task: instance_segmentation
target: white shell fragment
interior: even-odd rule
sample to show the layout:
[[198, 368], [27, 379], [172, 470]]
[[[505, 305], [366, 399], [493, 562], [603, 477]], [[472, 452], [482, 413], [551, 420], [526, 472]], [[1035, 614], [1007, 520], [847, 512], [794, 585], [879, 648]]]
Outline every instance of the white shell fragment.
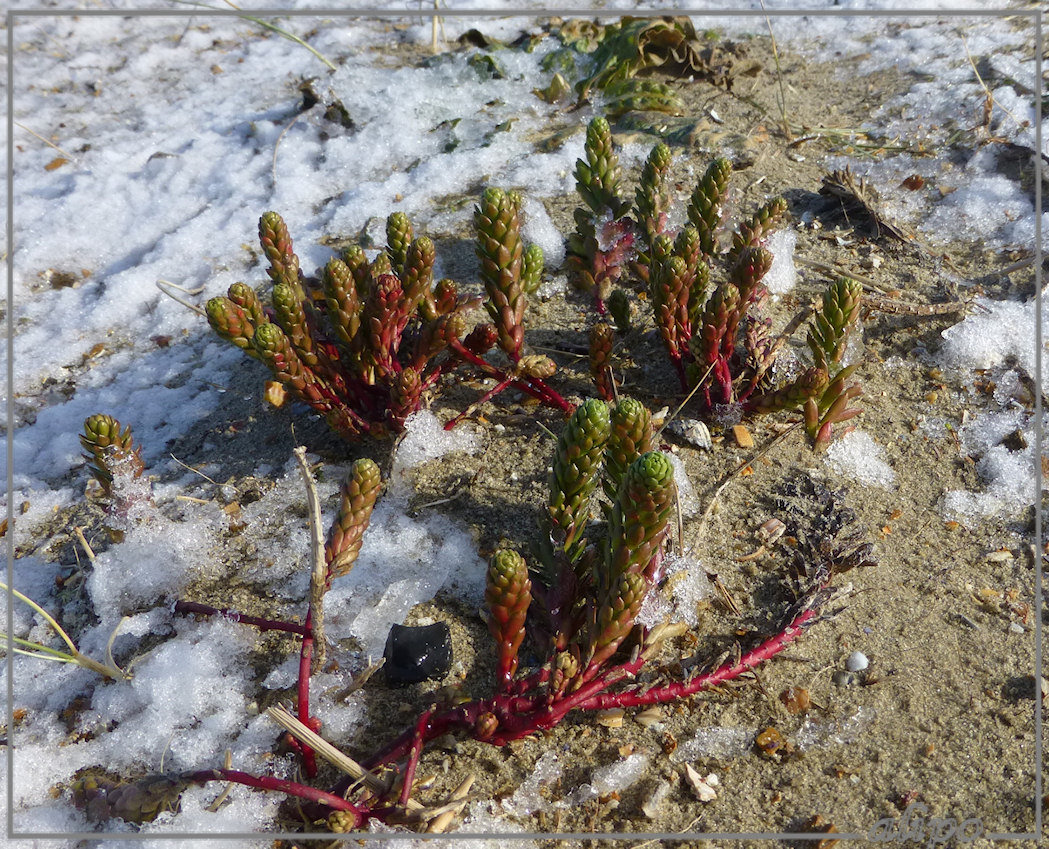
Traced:
[[664, 801], [671, 791], [672, 788], [669, 782], [662, 780], [651, 792], [642, 803], [642, 811], [648, 819], [653, 819], [657, 816], [659, 809]]
[[845, 664], [846, 668], [849, 672], [859, 672], [867, 669], [869, 665], [869, 661], [865, 654], [859, 651], [853, 651], [848, 657]]
[[635, 715], [633, 719], [646, 728], [661, 722], [663, 718], [663, 711], [657, 706], [653, 706]]
[[700, 776], [698, 772], [689, 764], [685, 764], [685, 769], [686, 777], [697, 799], [702, 802], [707, 803], [713, 801], [717, 798], [717, 794], [714, 788], [719, 785], [719, 780], [717, 775], [713, 773], [708, 774], [705, 778]]
[[696, 449], [708, 451], [712, 450], [712, 441], [708, 428], [702, 421], [695, 419], [675, 419], [666, 425], [666, 429], [671, 433], [680, 438]]
[[768, 520], [759, 527], [759, 534], [764, 541], [770, 544], [778, 540], [784, 533], [786, 529], [785, 523], [775, 517]]

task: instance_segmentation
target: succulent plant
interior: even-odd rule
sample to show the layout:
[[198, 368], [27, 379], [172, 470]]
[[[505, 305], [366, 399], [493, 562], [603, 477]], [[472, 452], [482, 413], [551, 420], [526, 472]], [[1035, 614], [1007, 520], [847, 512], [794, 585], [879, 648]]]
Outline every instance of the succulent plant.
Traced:
[[[827, 446], [835, 424], [859, 413], [847, 403], [860, 392], [857, 384], [846, 386], [836, 378], [846, 339], [858, 321], [861, 290], [856, 284], [834, 283], [827, 291], [822, 309], [813, 320], [808, 339], [815, 366], [825, 377], [806, 372], [785, 385], [773, 386], [772, 374], [783, 341], [772, 338], [770, 321], [759, 314], [768, 297], [762, 282], [774, 259], [763, 243], [788, 211], [786, 201], [775, 196], [738, 223], [730, 239], [722, 236], [732, 167], [724, 157], [712, 161], [691, 193], [686, 206], [687, 225], [675, 233], [667, 226], [672, 158], [669, 146], [657, 142], [644, 164], [630, 209], [622, 198], [622, 178], [608, 121], [596, 117], [587, 128], [586, 159], [577, 161], [577, 189], [586, 206], [576, 211], [577, 231], [569, 237], [569, 265], [593, 293], [600, 312], [608, 301], [621, 333], [629, 323], [629, 299], [622, 288], [610, 288], [629, 270], [645, 290], [660, 340], [679, 379], [682, 393], [698, 395], [700, 408], [707, 413], [733, 408], [740, 414], [756, 414], [789, 409], [803, 409], [807, 431], [818, 449]], [[597, 324], [590, 339], [591, 374], [600, 397], [612, 401], [614, 391], [609, 379], [614, 342], [607, 327]]]
[[[316, 279], [303, 276], [286, 224], [275, 211], [261, 217], [259, 231], [272, 285], [271, 306], [265, 307], [252, 287], [236, 282], [225, 295], [208, 300], [205, 312], [215, 333], [267, 366], [284, 390], [319, 413], [334, 431], [351, 441], [367, 436], [379, 437], [402, 430], [406, 418], [421, 407], [425, 392], [435, 386], [442, 375], [468, 364], [569, 413], [572, 407], [528, 369], [516, 369], [523, 352], [524, 312], [527, 291], [537, 288], [542, 272], [542, 250], [522, 247], [515, 201], [499, 189], [488, 189], [477, 212], [479, 256], [487, 293], [485, 304], [495, 324], [496, 338], [487, 341], [477, 330], [464, 340], [465, 314], [482, 300], [459, 295], [457, 285], [447, 278], [434, 282], [435, 245], [427, 236], [417, 236], [408, 217], [401, 211], [388, 216], [386, 249], [370, 262], [360, 245], [351, 245], [325, 265]], [[512, 369], [500, 369], [483, 358], [496, 340], [511, 359]], [[283, 392], [266, 395], [277, 404], [282, 402]]]
[[[487, 569], [485, 598], [487, 627], [494, 642], [495, 690], [491, 696], [425, 710], [403, 733], [361, 762], [362, 785], [348, 778], [325, 790], [304, 782], [224, 769], [204, 769], [125, 780], [83, 775], [73, 787], [73, 800], [94, 822], [116, 817], [135, 823], [148, 822], [165, 810], [177, 810], [182, 792], [193, 783], [230, 782], [299, 798], [307, 816], [338, 833], [348, 833], [373, 820], [425, 823], [432, 815], [412, 797], [414, 775], [426, 746], [450, 734], [500, 746], [555, 726], [573, 712], [646, 706], [677, 701], [740, 676], [779, 653], [818, 618], [820, 608], [833, 596], [828, 587], [835, 572], [870, 560], [870, 546], [863, 543], [847, 515], [834, 508], [832, 495], [821, 496], [825, 510], [812, 534], [791, 525], [800, 549], [792, 555], [790, 576], [796, 599], [770, 633], [747, 635], [734, 658], [703, 671], [684, 671], [678, 659], [660, 662], [659, 655], [686, 627], [664, 623], [650, 627], [637, 623], [643, 603], [657, 585], [675, 492], [674, 469], [666, 455], [652, 449], [652, 415], [637, 401], [623, 397], [614, 408], [594, 398], [577, 407], [557, 442], [537, 553], [532, 564], [509, 546], [495, 551]], [[322, 588], [352, 567], [381, 484], [376, 464], [364, 459], [354, 462], [342, 488], [339, 507], [321, 555]], [[320, 609], [311, 601], [304, 624], [264, 619], [179, 600], [174, 612], [185, 615], [221, 615], [264, 630], [279, 630], [301, 639], [298, 730], [294, 739], [307, 780], [316, 776], [314, 753], [321, 721], [309, 712], [310, 657], [315, 636], [310, 622]], [[607, 497], [607, 525], [601, 533], [588, 533], [599, 492]], [[789, 510], [805, 494], [796, 488], [784, 500]], [[392, 781], [377, 778], [378, 769], [394, 775]], [[532, 642], [528, 655], [521, 654], [526, 639]]]
[[88, 461], [92, 477], [100, 484], [108, 518], [107, 526], [111, 537], [119, 541], [133, 522], [145, 516], [146, 512], [153, 504], [152, 484], [143, 476], [144, 466], [140, 448], [135, 446], [131, 426], [122, 426], [118, 420], [106, 414], [94, 414], [84, 421], [84, 431], [80, 436], [80, 443], [85, 452], [82, 456]]

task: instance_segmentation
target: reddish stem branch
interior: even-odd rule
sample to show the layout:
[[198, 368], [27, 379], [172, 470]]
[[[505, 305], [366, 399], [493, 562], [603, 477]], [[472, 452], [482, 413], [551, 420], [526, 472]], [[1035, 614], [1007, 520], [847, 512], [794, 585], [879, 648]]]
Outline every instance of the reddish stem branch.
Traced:
[[212, 781], [223, 781], [236, 783], [256, 789], [280, 792], [306, 800], [324, 805], [335, 810], [347, 811], [356, 815], [359, 823], [363, 817], [363, 811], [342, 797], [329, 792], [291, 781], [270, 776], [257, 776], [233, 769], [210, 769], [186, 773], [181, 776], [184, 780], [200, 784]]
[[404, 772], [399, 804], [406, 807], [414, 781], [414, 777], [422, 750], [427, 726], [432, 710], [427, 710], [420, 716], [415, 728], [411, 747]]
[[710, 673], [698, 675], [687, 681], [676, 682], [642, 692], [600, 693], [577, 707], [589, 710], [599, 710], [614, 707], [630, 707], [657, 704], [690, 696], [700, 691], [734, 679], [746, 672], [755, 668], [781, 651], [801, 634], [805, 625], [817, 615], [817, 611], [810, 609], [801, 613], [781, 632], [742, 656], [738, 662], [726, 664]]
[[[479, 368], [487, 375], [494, 378], [498, 381], [508, 381], [507, 385], [511, 385], [533, 396], [545, 404], [559, 409], [566, 414], [571, 414], [575, 408], [541, 379], [533, 378], [512, 377], [468, 349], [458, 340], [453, 337], [449, 341], [450, 346], [458, 356]], [[499, 392], [506, 388], [505, 384], [499, 387]]]
[[468, 406], [463, 412], [456, 416], [444, 425], [444, 430], [451, 430], [456, 426], [464, 419], [468, 417], [480, 406], [502, 391], [513, 382], [513, 378], [507, 377], [497, 382], [494, 387], [487, 392], [479, 399]]
[[220, 615], [235, 622], [251, 625], [262, 631], [273, 630], [304, 636], [310, 633], [308, 627], [304, 625], [276, 620], [272, 620], [245, 615], [231, 609], [217, 608], [195, 602], [183, 601], [176, 601], [172, 612], [188, 615]]
[[[574, 692], [550, 702], [545, 697], [503, 694], [490, 699], [478, 701], [428, 717], [422, 744], [456, 729], [471, 734], [478, 716], [488, 711], [499, 718], [499, 728], [486, 742], [500, 746], [533, 733], [555, 727], [572, 709], [590, 710], [658, 704], [685, 698], [703, 690], [734, 679], [776, 655], [801, 634], [804, 626], [818, 614], [814, 608], [802, 612], [782, 631], [742, 656], [738, 662], [726, 664], [710, 673], [643, 691], [606, 692], [609, 687], [638, 673], [647, 661], [642, 657], [610, 669]], [[409, 755], [420, 739], [418, 726], [406, 731], [366, 762], [366, 766], [371, 769]]]
[[[298, 720], [315, 731], [319, 730], [319, 723], [311, 719], [309, 711], [309, 692], [314, 639], [312, 633], [312, 606], [307, 613], [305, 627], [310, 630], [308, 634], [303, 635], [300, 656], [297, 690], [297, 700]], [[312, 778], [317, 774], [316, 758], [313, 750], [304, 744], [299, 743], [299, 747], [303, 758], [304, 768], [307, 777]]]

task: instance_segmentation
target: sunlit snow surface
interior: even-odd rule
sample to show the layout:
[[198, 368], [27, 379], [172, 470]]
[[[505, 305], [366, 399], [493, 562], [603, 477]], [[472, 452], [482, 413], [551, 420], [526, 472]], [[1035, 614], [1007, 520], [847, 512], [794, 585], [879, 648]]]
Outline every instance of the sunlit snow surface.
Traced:
[[[260, 211], [277, 208], [288, 222], [304, 267], [312, 270], [331, 255], [318, 241], [327, 234], [381, 233], [382, 220], [395, 208], [408, 212], [420, 231], [447, 232], [469, 220], [469, 208], [442, 209], [439, 200], [483, 182], [526, 189], [527, 238], [542, 246], [552, 266], [562, 261], [565, 246], [539, 200], [571, 193], [581, 135], [553, 153], [535, 153], [530, 140], [553, 109], [530, 94], [548, 82], [538, 66], [549, 47], [501, 53], [508, 77], [483, 82], [459, 52], [418, 67], [396, 68], [381, 44], [430, 42], [429, 19], [282, 19], [340, 67], [332, 74], [304, 48], [245, 21], [157, 1], [143, 4], [83, 2], [67, 9], [167, 9], [183, 17], [57, 15], [19, 18], [13, 35], [15, 148], [14, 353], [14, 487], [5, 498], [28, 506], [15, 527], [15, 543], [30, 539], [55, 510], [81, 499], [85, 481], [77, 435], [87, 414], [103, 411], [132, 424], [150, 470], [165, 480], [157, 499], [171, 502], [183, 474], [166, 452], [172, 440], [249, 390], [238, 377], [245, 357], [213, 336], [201, 318], [156, 290], [160, 279], [200, 292], [185, 297], [200, 304], [238, 280], [259, 282], [254, 236]], [[113, 651], [128, 658], [148, 635], [163, 639], [135, 662], [133, 680], [102, 685], [87, 671], [20, 657], [15, 660], [16, 705], [28, 711], [17, 731], [15, 813], [18, 830], [62, 833], [89, 826], [52, 787], [68, 784], [77, 769], [97, 764], [151, 770], [215, 766], [228, 748], [238, 769], [290, 774], [292, 761], [271, 755], [276, 728], [258, 711], [247, 658], [256, 633], [223, 620], [199, 622], [171, 615], [164, 600], [198, 577], [221, 579], [231, 567], [220, 556], [228, 519], [215, 505], [185, 504], [177, 522], [158, 513], [101, 556], [85, 588], [99, 618], [77, 634], [82, 650], [99, 658], [123, 614]], [[778, 42], [820, 60], [863, 54], [866, 67], [920, 71], [908, 96], [873, 108], [866, 128], [938, 144], [955, 128], [977, 124], [984, 95], [964, 54], [986, 56], [1006, 82], [995, 87], [991, 132], [1021, 145], [1033, 145], [1032, 35], [992, 17], [962, 23], [945, 14], [926, 19], [772, 17]], [[408, 519], [394, 490], [379, 506], [356, 569], [332, 589], [330, 630], [360, 639], [364, 655], [380, 653], [387, 626], [443, 586], [476, 603], [483, 569], [467, 531], [443, 519]], [[916, 171], [951, 192], [898, 198], [893, 212], [931, 241], [978, 239], [986, 248], [1029, 247], [1035, 235], [1030, 192], [998, 172], [993, 152], [985, 148], [962, 163], [899, 156], [848, 163], [877, 187], [889, 188]], [[246, 528], [272, 563], [242, 565], [290, 606], [304, 596], [308, 535], [289, 504], [305, 504], [298, 472], [289, 459], [262, 500], [245, 507]], [[962, 372], [1005, 365], [1010, 356], [1034, 374], [1034, 303], [991, 302], [947, 332], [934, 360]], [[945, 512], [972, 520], [1013, 512], [1029, 502], [1033, 448], [1005, 458], [988, 436], [1021, 426], [1005, 408], [962, 431], [966, 446], [978, 454], [983, 490], [947, 494]], [[278, 799], [240, 789], [219, 813], [207, 812], [213, 789], [188, 791], [179, 814], [168, 814], [142, 831], [256, 831], [273, 827]], [[475, 832], [519, 832], [514, 817], [543, 805], [536, 786], [523, 786], [507, 805], [471, 804], [461, 828]], [[841, 473], [891, 486], [892, 471], [877, 465], [877, 451], [857, 432], [829, 453]], [[476, 435], [439, 443], [436, 424], [420, 417], [398, 458], [406, 466], [448, 451], [478, 449]], [[33, 554], [14, 563], [15, 585], [49, 608], [58, 567]], [[472, 26], [508, 39], [538, 24], [528, 18], [446, 18], [443, 32], [451, 40]], [[300, 114], [300, 82], [310, 77], [320, 97], [341, 99], [355, 124], [352, 134], [322, 117], [323, 106]], [[334, 735], [350, 733], [362, 715], [361, 702], [319, 698], [317, 709]], [[765, 33], [763, 18], [696, 18], [696, 28]], [[618, 770], [592, 774], [594, 793], [631, 783], [641, 762], [624, 762]], [[59, 746], [71, 733], [58, 714], [78, 694], [90, 703], [76, 720], [85, 740]], [[13, 611], [17, 635], [48, 639], [39, 620], [18, 604]], [[837, 10], [908, 9], [903, 1], [834, 3]], [[295, 679], [289, 664], [276, 663], [265, 686], [282, 687]], [[767, 9], [828, 10], [828, 0], [789, 4], [767, 0]], [[314, 681], [317, 694], [346, 684], [346, 674], [324, 673]], [[739, 741], [727, 731], [724, 741], [694, 744], [696, 756]], [[635, 168], [646, 151], [631, 145], [623, 165]], [[221, 481], [224, 459], [217, 446], [209, 471]], [[331, 504], [338, 481], [321, 482], [322, 501]], [[480, 0], [448, 0], [451, 9], [481, 8]], [[783, 263], [782, 292], [791, 288], [795, 268]], [[614, 2], [601, 10], [633, 12], [635, 3]], [[554, 779], [560, 770], [555, 757], [541, 773]], [[510, 118], [516, 119], [507, 133], [489, 132]]]

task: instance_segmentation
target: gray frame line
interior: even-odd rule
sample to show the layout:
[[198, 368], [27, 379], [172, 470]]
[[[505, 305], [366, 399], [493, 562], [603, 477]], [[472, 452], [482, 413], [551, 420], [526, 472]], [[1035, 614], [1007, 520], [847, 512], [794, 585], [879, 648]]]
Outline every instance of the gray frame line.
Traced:
[[8, 731], [8, 745], [5, 755], [7, 768], [6, 795], [7, 804], [6, 833], [10, 836], [13, 832], [13, 810], [14, 806], [13, 767], [14, 692], [13, 688], [14, 656], [13, 623], [13, 577], [14, 551], [13, 464], [14, 405], [12, 388], [14, 384], [14, 128], [14, 41], [12, 12], [5, 14], [7, 29], [6, 47], [7, 51], [6, 141], [8, 158], [6, 172], [6, 202], [7, 206], [6, 241], [7, 252], [6, 267], [7, 319], [5, 323], [7, 338], [7, 369], [6, 451], [7, 469], [6, 479], [7, 505], [6, 563], [7, 607], [5, 620], [6, 638], [6, 652], [5, 665], [7, 678], [5, 691], [6, 703], [5, 720]]
[[873, 10], [840, 9], [810, 10], [780, 9], [685, 8], [633, 10], [560, 7], [527, 9], [516, 11], [499, 8], [459, 9], [441, 8], [437, 10], [415, 9], [377, 9], [368, 7], [291, 9], [272, 8], [214, 9], [202, 6], [195, 9], [163, 9], [157, 8], [134, 10], [106, 9], [67, 10], [13, 9], [9, 14], [20, 17], [241, 17], [247, 15], [291, 18], [304, 17], [408, 17], [412, 18], [463, 17], [507, 18], [568, 16], [598, 18], [643, 17], [660, 17], [670, 13], [692, 16], [718, 16], [748, 18], [815, 16], [833, 18], [861, 17], [886, 18], [934, 17], [1028, 17], [1040, 13], [1036, 10], [986, 9], [979, 8], [946, 10], [929, 7], [906, 10], [879, 9]]
[[[14, 233], [14, 29], [16, 18], [61, 17], [267, 17], [302, 18], [330, 17], [427, 18], [439, 17], [514, 18], [572, 17], [617, 18], [629, 14], [636, 17], [653, 17], [667, 14], [748, 18], [775, 17], [966, 18], [1030, 18], [1035, 28], [1035, 310], [1035, 384], [1042, 386], [1042, 171], [1042, 9], [1037, 7], [1030, 9], [793, 10], [785, 9], [754, 10], [714, 9], [617, 10], [558, 8], [529, 9], [517, 12], [500, 9], [377, 10], [373, 8], [331, 9], [157, 9], [127, 10], [105, 9], [67, 10], [10, 9], [4, 14], [7, 28], [7, 118], [6, 122], [7, 166], [7, 353], [7, 528], [6, 694], [7, 747], [6, 838], [92, 840], [163, 840], [174, 839], [283, 840], [332, 839], [332, 832], [236, 832], [137, 833], [111, 832], [14, 832], [14, 723], [13, 613], [14, 515], [13, 501], [14, 455], [13, 445], [14, 423]], [[517, 833], [379, 834], [356, 832], [339, 837], [344, 840], [382, 841], [401, 840], [520, 840], [524, 839], [631, 840], [696, 840], [703, 839], [820, 841], [827, 835], [808, 833], [553, 833], [521, 832]], [[1035, 573], [1035, 682], [1040, 681], [1043, 669], [1042, 644], [1042, 517], [1040, 508], [1043, 479], [1041, 461], [1044, 440], [1042, 430], [1042, 392], [1035, 392], [1035, 471], [1033, 565]], [[1035, 831], [1027, 833], [984, 833], [982, 838], [994, 841], [1038, 840], [1043, 828], [1042, 717], [1040, 699], [1034, 698], [1035, 775], [1034, 793]], [[836, 833], [838, 840], [865, 840], [868, 833]]]

